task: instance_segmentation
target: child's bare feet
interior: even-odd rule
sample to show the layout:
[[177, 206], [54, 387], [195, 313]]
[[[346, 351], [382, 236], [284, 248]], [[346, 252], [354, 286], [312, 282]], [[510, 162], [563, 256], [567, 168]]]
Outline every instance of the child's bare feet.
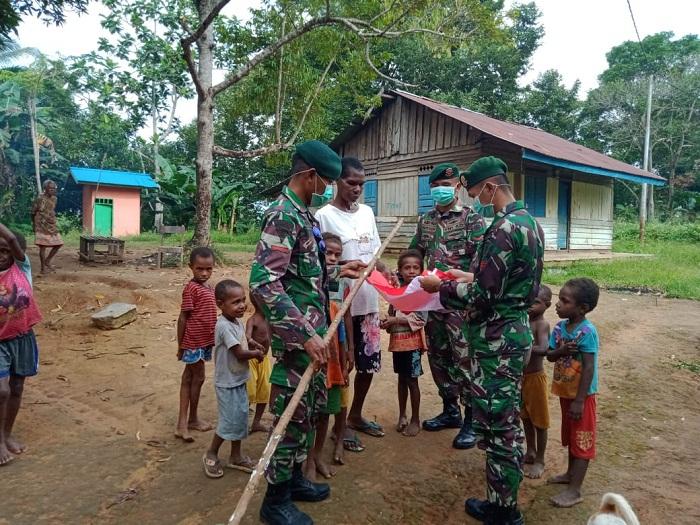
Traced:
[[344, 448], [342, 439], [336, 439], [335, 442], [334, 452], [333, 456], [335, 464], [340, 465], [344, 465]]
[[532, 464], [535, 462], [536, 454], [533, 452], [527, 451], [525, 455], [523, 460], [524, 464]]
[[188, 422], [188, 429], [192, 430], [196, 430], [202, 432], [206, 432], [212, 430], [213, 426], [211, 424], [201, 420], [197, 419], [197, 420]]
[[336, 475], [336, 470], [328, 465], [323, 461], [319, 459], [315, 462], [316, 466], [316, 470], [320, 475], [326, 479], [329, 479]]
[[583, 499], [579, 491], [568, 489], [558, 494], [550, 499], [551, 503], [556, 507], [567, 508], [571, 507], [583, 501]]
[[396, 429], [397, 432], [402, 433], [408, 426], [408, 420], [406, 416], [400, 416], [397, 424]]
[[544, 470], [544, 463], [540, 462], [535, 462], [525, 467], [524, 472], [525, 476], [531, 479], [539, 479], [542, 477]]
[[567, 471], [567, 473], [562, 474], [552, 477], [547, 480], [547, 484], [569, 484], [570, 482], [570, 475]]
[[194, 442], [194, 438], [190, 435], [188, 429], [186, 428], [177, 428], [174, 433], [175, 437], [181, 439], [185, 442], [189, 443]]
[[251, 426], [251, 433], [260, 432], [264, 432], [266, 433], [270, 431], [270, 429], [271, 428], [259, 421], [253, 421], [252, 425]]
[[5, 440], [7, 448], [12, 454], [20, 454], [26, 451], [27, 447], [22, 443], [12, 437], [6, 437], [6, 440]]
[[405, 436], [409, 437], [413, 437], [417, 436], [420, 431], [421, 426], [420, 425], [420, 421], [414, 421], [412, 420], [405, 429], [402, 433]]
[[9, 451], [7, 447], [4, 443], [0, 443], [0, 467], [8, 464], [15, 459], [15, 456]]

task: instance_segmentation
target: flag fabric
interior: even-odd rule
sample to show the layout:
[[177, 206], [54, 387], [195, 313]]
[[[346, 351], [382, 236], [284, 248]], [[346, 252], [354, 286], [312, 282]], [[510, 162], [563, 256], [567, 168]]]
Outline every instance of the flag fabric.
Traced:
[[[391, 285], [381, 273], [375, 270], [370, 275], [366, 281], [373, 286], [386, 301], [396, 309], [403, 312], [426, 311], [430, 311], [445, 310], [440, 302], [439, 293], [429, 293], [423, 290], [420, 285], [420, 278], [416, 278], [406, 286], [400, 287], [395, 287]], [[439, 270], [435, 270], [431, 272], [427, 271], [423, 272], [422, 276], [432, 275], [436, 275], [442, 280], [453, 280], [452, 276]]]

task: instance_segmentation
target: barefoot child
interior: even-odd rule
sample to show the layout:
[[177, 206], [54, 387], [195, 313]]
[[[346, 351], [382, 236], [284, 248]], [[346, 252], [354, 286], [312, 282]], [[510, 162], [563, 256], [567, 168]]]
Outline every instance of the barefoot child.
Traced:
[[527, 451], [524, 459], [526, 476], [533, 479], [538, 479], [542, 476], [544, 469], [544, 460], [547, 441], [547, 430], [549, 426], [549, 420], [547, 380], [543, 365], [544, 357], [548, 354], [550, 330], [549, 324], [543, 317], [544, 313], [551, 305], [552, 292], [547, 286], [541, 285], [537, 297], [528, 312], [530, 325], [533, 335], [533, 347], [530, 353], [530, 357], [524, 373], [522, 387], [522, 404], [521, 417], [525, 431], [527, 446]]
[[[334, 434], [336, 444], [334, 452], [334, 463], [342, 464], [342, 447], [347, 407], [347, 401], [344, 411], [341, 406], [342, 390], [348, 383], [347, 368], [347, 353], [345, 327], [345, 323], [341, 322], [334, 336], [329, 344], [329, 358], [326, 373], [326, 386], [328, 394], [325, 410], [320, 412], [316, 426], [314, 444], [308, 455], [305, 476], [312, 481], [316, 481], [317, 473], [327, 479], [335, 475], [336, 471], [326, 463], [323, 457], [323, 450], [328, 430], [330, 415], [334, 415], [336, 419]], [[325, 256], [327, 265], [332, 266], [338, 264], [342, 253], [342, 242], [337, 235], [330, 233], [324, 233], [323, 237], [326, 247]], [[331, 301], [329, 305], [331, 321], [335, 319], [343, 296], [347, 287], [344, 279], [329, 281], [329, 294]]]
[[[396, 430], [405, 436], [412, 437], [417, 435], [420, 430], [420, 393], [418, 379], [423, 373], [421, 362], [421, 353], [427, 349], [423, 330], [427, 316], [421, 312], [404, 313], [396, 310], [390, 305], [389, 310], [389, 316], [381, 322], [381, 328], [387, 330], [390, 334], [389, 351], [393, 353], [393, 361], [394, 371], [398, 376], [399, 418]], [[420, 276], [423, 271], [423, 257], [419, 251], [411, 249], [403, 251], [399, 258], [398, 263], [399, 281], [403, 286], [407, 285], [416, 277]], [[409, 422], [406, 414], [407, 400], [410, 392], [412, 414]]]
[[34, 300], [31, 284], [31, 272], [25, 252], [26, 244], [21, 236], [12, 232], [0, 222], [0, 466], [6, 465], [18, 455], [26, 451], [26, 447], [12, 436], [13, 426], [20, 406], [25, 378], [37, 374], [38, 364], [38, 350], [33, 328], [42, 318]]
[[595, 282], [587, 278], [576, 278], [566, 282], [560, 291], [556, 309], [558, 316], [563, 319], [555, 327], [550, 338], [550, 351], [547, 356], [547, 360], [555, 362], [552, 392], [559, 397], [562, 411], [562, 428], [561, 433], [562, 445], [568, 446], [568, 469], [566, 473], [550, 479], [549, 483], [568, 484], [567, 489], [552, 498], [551, 502], [558, 507], [570, 507], [582, 501], [581, 488], [590, 460], [595, 457], [596, 417], [596, 396], [598, 384], [597, 357], [599, 349], [599, 338], [595, 327], [585, 316], [596, 307], [600, 290]]
[[214, 331], [216, 323], [216, 303], [213, 289], [207, 283], [213, 272], [214, 260], [214, 253], [208, 247], [197, 247], [191, 251], [189, 265], [193, 275], [192, 280], [188, 282], [183, 291], [181, 310], [177, 325], [178, 348], [177, 358], [185, 363], [181, 381], [179, 414], [175, 436], [187, 442], [191, 442], [195, 439], [190, 435], [189, 430], [207, 431], [212, 429], [211, 425], [198, 418], [197, 410], [201, 390], [205, 377], [204, 361], [211, 361], [212, 348], [214, 344]]
[[270, 430], [261, 420], [270, 397], [270, 376], [272, 367], [269, 352], [271, 338], [269, 326], [262, 312], [259, 304], [251, 294], [250, 299], [255, 309], [254, 313], [246, 323], [246, 336], [248, 340], [253, 340], [260, 344], [265, 354], [264, 359], [260, 362], [253, 360], [249, 362], [250, 372], [250, 377], [247, 383], [249, 402], [255, 405], [255, 412], [250, 432], [266, 432]]
[[241, 440], [248, 436], [248, 399], [246, 383], [249, 378], [249, 360], [263, 361], [264, 355], [262, 348], [257, 342], [251, 340], [249, 348], [244, 328], [240, 320], [244, 316], [246, 308], [246, 295], [241, 285], [234, 280], [223, 280], [217, 284], [215, 291], [216, 303], [222, 313], [216, 323], [215, 334], [215, 388], [218, 406], [218, 420], [217, 427], [210, 446], [202, 460], [206, 476], [212, 478], [221, 478], [224, 472], [218, 456], [219, 449], [225, 440], [231, 441], [231, 452], [227, 467], [250, 473], [255, 466], [255, 462], [241, 454]]

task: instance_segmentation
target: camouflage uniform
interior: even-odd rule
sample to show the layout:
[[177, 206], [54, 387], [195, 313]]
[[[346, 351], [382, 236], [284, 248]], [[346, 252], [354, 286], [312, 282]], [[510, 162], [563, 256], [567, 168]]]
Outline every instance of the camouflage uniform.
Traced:
[[517, 505], [518, 488], [522, 479], [523, 437], [519, 419], [521, 395], [521, 383], [525, 356], [532, 343], [527, 311], [537, 295], [542, 271], [544, 248], [544, 235], [539, 225], [529, 214], [521, 201], [515, 201], [498, 213], [484, 235], [484, 239], [477, 255], [477, 266], [474, 283], [445, 282], [441, 285], [440, 294], [443, 305], [453, 308], [468, 309], [472, 312], [467, 330], [472, 360], [472, 396], [474, 427], [480, 438], [479, 447], [486, 451], [487, 500], [505, 508]]
[[[276, 425], [311, 360], [302, 344], [315, 334], [323, 337], [328, 327], [327, 273], [324, 254], [320, 251], [312, 229], [319, 225], [305, 204], [286, 186], [280, 196], [265, 213], [262, 230], [250, 276], [250, 289], [261, 305], [272, 330], [271, 349], [276, 360], [270, 378], [272, 384], [270, 406]], [[303, 462], [313, 441], [313, 432], [317, 411], [325, 407], [326, 393], [324, 372], [315, 375], [294, 414], [266, 470], [266, 479], [273, 485], [291, 480], [294, 464]]]
[[[436, 208], [421, 217], [410, 246], [422, 252], [427, 259], [427, 266], [430, 271], [436, 268], [443, 270], [454, 269], [469, 271], [483, 236], [485, 225], [483, 218], [470, 208], [456, 204], [444, 214]], [[449, 403], [456, 403], [459, 398], [464, 406], [469, 406], [470, 399], [469, 360], [469, 350], [465, 332], [465, 315], [463, 310], [457, 311], [430, 312], [425, 328], [429, 347], [428, 357], [432, 375], [442, 399]]]

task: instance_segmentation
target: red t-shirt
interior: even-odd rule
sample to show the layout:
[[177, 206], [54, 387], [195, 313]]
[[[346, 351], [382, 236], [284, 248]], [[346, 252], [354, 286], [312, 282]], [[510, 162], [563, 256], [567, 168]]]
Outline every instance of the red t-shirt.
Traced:
[[181, 312], [191, 312], [186, 322], [184, 335], [180, 347], [184, 349], [194, 349], [214, 346], [215, 327], [217, 319], [217, 310], [214, 292], [212, 288], [192, 280], [183, 289]]
[[23, 272], [15, 263], [10, 268], [0, 273], [0, 341], [12, 339], [29, 332], [34, 325], [41, 321], [41, 315], [33, 297], [32, 288]]

